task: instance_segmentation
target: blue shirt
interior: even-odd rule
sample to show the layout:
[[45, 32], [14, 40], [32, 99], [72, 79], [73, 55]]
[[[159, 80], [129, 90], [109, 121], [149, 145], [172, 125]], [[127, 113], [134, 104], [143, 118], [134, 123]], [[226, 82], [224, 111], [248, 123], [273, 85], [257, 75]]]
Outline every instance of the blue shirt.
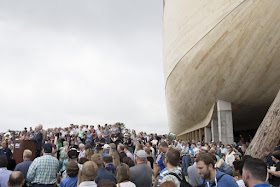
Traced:
[[32, 163], [32, 161], [30, 160], [26, 160], [20, 163], [15, 167], [15, 171], [21, 171], [23, 174], [25, 179], [26, 179], [27, 173], [29, 168]]
[[163, 165], [163, 159], [162, 161], [163, 156], [167, 153], [163, 153], [159, 161], [158, 162], [159, 166], [161, 167], [160, 171], [162, 171], [165, 167], [164, 163]]
[[108, 152], [106, 152], [102, 154], [102, 158], [110, 153]]
[[68, 177], [61, 181], [60, 186], [61, 187], [77, 187], [78, 175], [74, 177]]
[[[238, 187], [238, 185], [232, 176], [225, 174], [218, 182], [218, 186], [225, 187]], [[216, 170], [216, 180], [223, 174], [225, 173], [218, 171], [220, 170]], [[209, 186], [211, 186], [213, 183], [214, 185], [212, 186], [217, 186], [215, 184], [215, 179], [209, 182]], [[200, 184], [203, 184], [204, 179], [200, 179]], [[209, 181], [205, 180], [205, 187], [208, 187], [207, 182]]]
[[9, 177], [12, 172], [12, 171], [6, 169], [8, 168], [4, 167], [1, 167], [0, 170], [0, 186], [3, 187], [8, 187], [8, 184], [7, 183], [9, 179]]
[[97, 177], [95, 179], [96, 184], [100, 183], [98, 182], [104, 179], [107, 179], [112, 181], [116, 183], [116, 177], [110, 172], [105, 168], [99, 168], [97, 172]]
[[261, 183], [263, 184], [258, 184], [252, 187], [270, 187], [270, 184], [266, 183]]

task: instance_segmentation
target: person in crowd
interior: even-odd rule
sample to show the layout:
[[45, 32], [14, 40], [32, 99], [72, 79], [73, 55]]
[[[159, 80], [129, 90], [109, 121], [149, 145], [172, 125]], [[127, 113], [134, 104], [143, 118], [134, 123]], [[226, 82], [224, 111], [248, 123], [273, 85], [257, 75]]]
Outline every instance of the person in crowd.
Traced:
[[220, 171], [215, 169], [215, 163], [212, 155], [208, 153], [201, 153], [196, 160], [196, 167], [200, 176], [202, 179], [200, 180], [201, 184], [205, 185], [205, 187], [212, 186], [225, 186], [238, 187], [238, 186], [234, 179], [230, 176]]
[[97, 174], [98, 167], [96, 163], [92, 161], [86, 161], [88, 162], [84, 163], [80, 176], [81, 180], [80, 178], [81, 184], [80, 182], [79, 187], [86, 187], [88, 186], [93, 187], [97, 187], [97, 185], [95, 181]]
[[5, 155], [9, 161], [9, 159], [12, 159], [10, 158], [14, 155], [13, 154], [10, 148], [7, 147], [7, 143], [6, 142], [2, 142], [2, 148], [0, 148], [0, 155]]
[[109, 154], [110, 148], [109, 144], [105, 144], [102, 148], [103, 148], [103, 152], [102, 157], [104, 157], [104, 156]]
[[271, 186], [269, 184], [265, 182], [267, 178], [267, 166], [265, 162], [260, 159], [254, 158], [250, 158], [252, 159], [247, 159], [244, 163], [243, 169], [242, 178], [244, 182], [247, 187], [267, 187]]
[[79, 152], [80, 152], [78, 157], [79, 159], [85, 156], [85, 146], [83, 143], [79, 144], [78, 148], [79, 146]]
[[272, 159], [272, 154], [268, 148], [266, 147], [265, 146], [262, 150], [264, 156], [266, 160], [267, 166], [270, 166], [268, 167], [275, 165], [275, 163]]
[[[101, 149], [102, 151], [102, 148], [105, 144], [105, 140], [102, 136], [102, 134], [99, 134], [95, 141], [96, 146], [96, 150], [98, 153]], [[96, 132], [98, 132], [97, 130]]]
[[136, 160], [135, 158], [136, 165], [130, 168], [131, 176], [131, 181], [138, 187], [151, 187], [152, 185], [152, 171], [151, 167], [146, 164], [147, 156], [146, 152], [144, 150], [140, 150], [136, 152]]
[[144, 149], [147, 155], [147, 163], [151, 168], [152, 169], [153, 169], [154, 161], [154, 160], [151, 153], [151, 149], [150, 149], [146, 147], [145, 149]]
[[36, 143], [36, 158], [41, 156], [42, 146], [43, 136], [41, 130], [40, 132], [40, 127], [38, 126], [36, 127], [35, 128], [35, 133], [34, 138], [33, 136], [30, 140]]
[[122, 163], [117, 167], [116, 171], [117, 187], [136, 187], [136, 185], [130, 181], [130, 174], [131, 176], [129, 166], [123, 163]]
[[120, 156], [116, 149], [116, 145], [114, 143], [110, 143], [109, 146], [110, 146], [109, 155], [112, 156], [113, 160], [113, 163], [115, 167], [119, 166], [121, 161], [120, 158]]
[[0, 186], [3, 187], [8, 187], [7, 183], [9, 179], [9, 177], [12, 172], [13, 171], [11, 171], [7, 169], [8, 161], [7, 157], [4, 155], [0, 155]]
[[63, 143], [63, 147], [60, 148], [60, 153], [59, 160], [61, 164], [67, 159], [67, 155], [69, 150], [69, 145], [67, 141], [64, 141]]
[[52, 150], [52, 145], [50, 144], [45, 144], [43, 147], [43, 156], [36, 158], [29, 167], [26, 179], [27, 179], [27, 182], [31, 183], [33, 187], [35, 187], [43, 185], [52, 185], [56, 184], [57, 180], [56, 174], [58, 173], [59, 169], [59, 163], [56, 157], [51, 156]]
[[189, 150], [189, 146], [187, 141], [184, 141], [183, 144], [181, 151], [181, 153], [183, 165], [184, 174], [187, 176], [188, 174], [187, 170], [189, 166], [190, 160]]
[[105, 129], [103, 131], [103, 133], [102, 133], [106, 143], [109, 144], [110, 142], [111, 133], [110, 132], [108, 124], [107, 127], [105, 124]]
[[163, 165], [163, 159], [162, 161], [163, 156], [167, 153], [168, 149], [168, 144], [164, 141], [163, 140], [159, 147], [161, 154], [160, 160], [156, 163], [159, 165], [160, 169], [161, 172], [165, 167], [164, 163]]
[[77, 187], [78, 176], [79, 170], [78, 163], [74, 161], [69, 161], [68, 163], [67, 161], [66, 169], [67, 177], [61, 181], [60, 186], [61, 187]]
[[22, 187], [24, 185], [25, 181], [23, 173], [19, 171], [15, 171], [11, 173], [9, 177], [8, 184], [9, 187]]
[[0, 148], [0, 155], [5, 155], [7, 158], [8, 162], [7, 169], [10, 170], [14, 170], [14, 169], [16, 165], [16, 163], [14, 159], [12, 158], [13, 154], [11, 149], [6, 145], [9, 145], [5, 142], [2, 142], [2, 148]]
[[165, 157], [166, 166], [167, 170], [167, 174], [163, 177], [161, 182], [163, 183], [166, 181], [171, 181], [175, 183], [177, 187], [180, 187], [181, 181], [184, 180], [185, 180], [185, 176], [182, 173], [181, 169], [178, 169], [177, 165], [178, 166], [180, 162], [180, 154], [179, 150], [171, 148], [172, 149], [169, 149]]
[[224, 144], [221, 144], [221, 153], [222, 153], [226, 154], [228, 151], [226, 147], [225, 148]]
[[[133, 160], [134, 159], [133, 155], [129, 150], [128, 146], [126, 146], [128, 145], [124, 146], [124, 152], [125, 152], [127, 157], [129, 157]], [[124, 159], [124, 158], [123, 157], [123, 159]]]
[[234, 162], [232, 161], [235, 161], [235, 155], [234, 157], [235, 153], [233, 150], [232, 146], [230, 145], [228, 145], [227, 148], [228, 152], [226, 154], [225, 158], [225, 162], [229, 165], [230, 165]]
[[212, 147], [215, 151], [217, 155], [221, 158], [222, 154], [220, 147], [219, 148], [215, 142], [214, 144], [213, 142]]
[[[29, 149], [25, 149], [27, 150], [24, 150], [23, 155], [23, 162], [20, 163], [16, 166], [14, 171], [19, 171], [23, 173], [25, 181], [26, 179], [27, 173], [29, 168], [32, 163], [32, 151], [29, 150]], [[25, 187], [26, 185], [26, 181], [24, 185]]]
[[246, 144], [242, 144], [241, 148], [242, 154], [243, 155], [245, 155], [246, 149], [247, 151], [248, 145]]
[[242, 161], [237, 161], [237, 160], [233, 162], [232, 167], [234, 179], [235, 179], [239, 187], [245, 187], [245, 184], [242, 178], [242, 173], [244, 162]]
[[126, 154], [124, 151], [124, 145], [123, 144], [119, 144], [117, 148], [117, 150], [120, 156], [120, 161], [123, 162], [123, 158], [128, 156]]
[[[231, 175], [233, 174], [232, 167], [228, 164], [225, 162], [225, 156], [222, 152], [222, 157], [220, 159], [216, 164], [216, 169], [218, 169], [218, 170], [227, 174]], [[216, 159], [217, 161], [217, 157], [215, 157]]]
[[271, 169], [273, 167], [270, 167], [269, 171], [268, 169], [268, 173], [271, 174], [271, 179], [270, 177], [269, 183], [274, 186], [280, 186], [280, 151], [274, 151], [272, 154], [272, 160], [276, 163], [274, 167], [275, 167], [275, 171]]
[[116, 169], [113, 163], [113, 157], [109, 155], [107, 155], [103, 157], [103, 160], [105, 169], [107, 169], [107, 170], [115, 175], [116, 171]]
[[47, 131], [43, 129], [43, 125], [41, 124], [39, 124], [38, 127], [40, 131], [42, 134], [42, 145], [44, 145], [47, 140]]
[[[188, 172], [188, 179], [190, 180], [188, 180], [191, 185], [194, 186], [198, 186], [200, 183], [200, 176], [196, 167], [196, 162], [194, 162], [193, 165], [189, 166], [187, 170]], [[199, 155], [200, 154], [196, 154], [195, 157], [197, 158]]]
[[135, 164], [133, 160], [129, 157], [125, 157], [123, 160], [123, 163], [127, 164], [130, 168], [131, 167], [135, 166]]
[[91, 158], [91, 157], [94, 153], [94, 152], [93, 148], [91, 144], [86, 144], [85, 147], [85, 153], [84, 157], [86, 157], [89, 161]]
[[102, 180], [107, 179], [112, 181], [116, 183], [116, 179], [114, 175], [105, 168], [103, 166], [103, 160], [101, 155], [99, 154], [94, 154], [93, 156], [92, 154], [91, 160], [95, 162], [96, 163], [98, 167], [96, 179], [95, 180], [96, 184], [97, 184]]

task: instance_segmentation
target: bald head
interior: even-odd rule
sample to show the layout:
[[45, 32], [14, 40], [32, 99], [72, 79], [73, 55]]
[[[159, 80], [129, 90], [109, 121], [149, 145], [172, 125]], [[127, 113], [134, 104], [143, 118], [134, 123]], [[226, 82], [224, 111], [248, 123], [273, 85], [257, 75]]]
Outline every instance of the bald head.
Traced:
[[24, 182], [25, 182], [23, 173], [19, 171], [15, 171], [11, 173], [9, 177], [8, 185], [11, 187], [19, 187], [23, 186]]

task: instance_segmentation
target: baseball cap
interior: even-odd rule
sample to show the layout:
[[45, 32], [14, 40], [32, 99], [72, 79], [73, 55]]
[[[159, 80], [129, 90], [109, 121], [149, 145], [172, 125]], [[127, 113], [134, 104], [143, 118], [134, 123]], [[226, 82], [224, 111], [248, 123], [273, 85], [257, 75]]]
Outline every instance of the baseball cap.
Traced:
[[52, 150], [52, 145], [48, 143], [46, 144], [44, 144], [43, 149], [46, 150]]
[[145, 151], [144, 150], [140, 150], [136, 152], [136, 156], [140, 158], [147, 158], [147, 155]]
[[106, 144], [101, 148], [106, 149], [110, 149], [110, 146], [107, 144]]
[[72, 149], [68, 152], [68, 156], [70, 159], [74, 159], [78, 157], [79, 154], [78, 151], [74, 148]]

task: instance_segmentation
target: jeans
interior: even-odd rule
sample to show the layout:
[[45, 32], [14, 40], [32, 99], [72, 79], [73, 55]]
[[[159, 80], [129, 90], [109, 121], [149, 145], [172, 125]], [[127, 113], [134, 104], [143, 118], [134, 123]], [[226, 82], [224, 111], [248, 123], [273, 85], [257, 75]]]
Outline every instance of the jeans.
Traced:
[[187, 168], [188, 170], [190, 160], [190, 156], [189, 155], [185, 155], [184, 157], [183, 155], [183, 171], [186, 176], [188, 175]]

